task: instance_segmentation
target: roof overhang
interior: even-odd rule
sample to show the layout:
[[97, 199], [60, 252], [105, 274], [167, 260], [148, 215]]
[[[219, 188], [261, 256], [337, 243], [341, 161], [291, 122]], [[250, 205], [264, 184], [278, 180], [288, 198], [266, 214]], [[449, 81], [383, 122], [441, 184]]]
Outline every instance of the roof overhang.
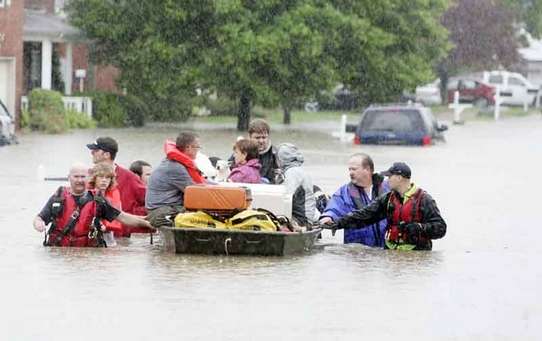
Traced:
[[71, 42], [84, 41], [86, 40], [82, 32], [68, 23], [67, 19], [61, 16], [46, 13], [39, 11], [25, 10], [25, 20], [23, 32], [23, 41], [40, 41], [47, 39], [56, 42]]

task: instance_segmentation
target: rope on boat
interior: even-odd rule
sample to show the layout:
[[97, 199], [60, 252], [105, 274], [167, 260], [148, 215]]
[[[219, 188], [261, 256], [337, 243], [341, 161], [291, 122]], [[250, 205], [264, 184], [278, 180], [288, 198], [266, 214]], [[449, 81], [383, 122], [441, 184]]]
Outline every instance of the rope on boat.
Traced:
[[229, 256], [228, 245], [229, 244], [231, 244], [231, 238], [227, 238], [224, 243], [224, 247], [226, 255], [227, 256]]

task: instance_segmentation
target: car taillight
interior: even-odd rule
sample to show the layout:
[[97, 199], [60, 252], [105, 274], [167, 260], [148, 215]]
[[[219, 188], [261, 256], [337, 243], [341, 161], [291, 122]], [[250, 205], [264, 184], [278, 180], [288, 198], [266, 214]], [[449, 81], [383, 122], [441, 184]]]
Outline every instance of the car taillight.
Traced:
[[431, 145], [432, 141], [432, 140], [431, 136], [427, 135], [425, 135], [424, 137], [423, 135], [422, 142], [422, 146], [427, 146]]
[[353, 144], [354, 143], [356, 145], [361, 145], [361, 141], [360, 137], [356, 135], [354, 138]]

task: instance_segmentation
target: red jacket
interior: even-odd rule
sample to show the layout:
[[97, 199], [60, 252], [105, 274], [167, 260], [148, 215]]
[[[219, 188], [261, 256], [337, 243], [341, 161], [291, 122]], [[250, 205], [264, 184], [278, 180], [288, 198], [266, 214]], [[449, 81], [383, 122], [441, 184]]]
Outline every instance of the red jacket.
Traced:
[[[106, 191], [105, 197], [114, 208], [121, 210], [122, 206], [120, 198], [120, 192], [116, 186]], [[110, 222], [105, 220], [100, 221], [105, 225], [108, 231], [112, 231], [116, 235], [122, 235], [124, 230], [121, 223], [117, 219]]]
[[[145, 207], [145, 199], [146, 187], [142, 180], [137, 175], [117, 164], [115, 164], [117, 187], [120, 192], [120, 197], [123, 211], [131, 214], [144, 216], [148, 213]], [[134, 227], [123, 225], [123, 236], [129, 237], [131, 233], [149, 233], [152, 231], [147, 228]]]

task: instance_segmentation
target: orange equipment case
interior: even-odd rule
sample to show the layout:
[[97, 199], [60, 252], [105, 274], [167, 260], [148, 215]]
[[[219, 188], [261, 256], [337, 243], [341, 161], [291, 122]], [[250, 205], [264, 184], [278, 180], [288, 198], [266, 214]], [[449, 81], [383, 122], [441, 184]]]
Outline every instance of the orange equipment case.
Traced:
[[186, 186], [184, 194], [184, 205], [186, 210], [198, 210], [221, 211], [242, 210], [246, 209], [250, 206], [252, 199], [250, 189], [243, 187], [201, 186]]

